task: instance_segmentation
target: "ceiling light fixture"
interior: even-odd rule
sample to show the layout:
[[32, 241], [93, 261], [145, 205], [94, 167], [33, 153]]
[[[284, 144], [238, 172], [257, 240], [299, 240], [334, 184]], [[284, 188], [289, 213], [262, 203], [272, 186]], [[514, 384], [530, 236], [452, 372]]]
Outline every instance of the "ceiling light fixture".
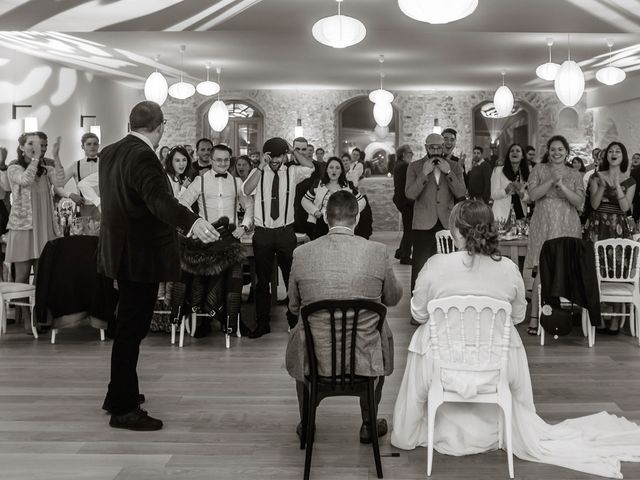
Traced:
[[[152, 101], [161, 106], [163, 105], [167, 98], [168, 92], [168, 84], [165, 77], [156, 69], [156, 72], [151, 73], [145, 82], [144, 88], [144, 92], [146, 100]], [[154, 59], [156, 63], [160, 60], [158, 55]]]
[[393, 93], [383, 89], [383, 80], [385, 76], [382, 66], [384, 62], [384, 55], [379, 55], [378, 60], [380, 64], [380, 89], [372, 91], [369, 95], [369, 99], [374, 103], [373, 115], [377, 125], [381, 127], [387, 127], [393, 118], [393, 108], [391, 103], [394, 99]]
[[394, 99], [394, 95], [390, 92], [384, 89], [383, 88], [383, 80], [385, 76], [384, 72], [382, 70], [382, 65], [384, 62], [384, 55], [379, 55], [378, 61], [381, 65], [380, 80], [380, 88], [369, 93], [369, 97], [370, 101], [375, 104], [380, 103], [391, 103]]
[[580, 67], [575, 61], [571, 60], [570, 53], [570, 37], [568, 34], [568, 59], [563, 62], [554, 81], [554, 87], [556, 94], [561, 102], [565, 105], [571, 107], [577, 104], [580, 100], [584, 92], [585, 82], [584, 75]]
[[433, 126], [432, 133], [438, 134], [442, 134], [442, 128], [439, 124], [439, 122], [438, 118], [435, 118], [434, 121]]
[[552, 62], [551, 52], [551, 48], [553, 44], [553, 38], [547, 38], [547, 44], [549, 52], [549, 61], [545, 63], [538, 66], [536, 70], [536, 75], [543, 80], [550, 81], [554, 80], [560, 68], [559, 64]]
[[176, 99], [183, 100], [188, 98], [194, 95], [196, 90], [194, 86], [190, 83], [184, 82], [183, 77], [183, 61], [184, 53], [186, 50], [186, 46], [181, 44], [180, 48], [181, 64], [180, 81], [173, 84], [169, 87], [168, 91], [169, 95]]
[[294, 134], [296, 138], [299, 137], [303, 137], [304, 133], [304, 128], [303, 130], [302, 122], [300, 118], [298, 118], [296, 123], [296, 127], [294, 129]]
[[197, 84], [196, 88], [197, 92], [205, 96], [211, 96], [216, 94], [220, 91], [220, 87], [218, 83], [209, 80], [209, 74], [211, 66], [208, 62], [205, 67], [206, 69], [206, 80]]
[[399, 7], [404, 14], [416, 20], [433, 24], [444, 24], [456, 21], [466, 17], [472, 14], [478, 6], [478, 0], [398, 0]]
[[509, 88], [505, 84], [505, 79], [506, 71], [501, 71], [502, 79], [502, 85], [496, 91], [494, 95], [494, 105], [498, 114], [498, 118], [507, 117], [511, 115], [513, 109], [514, 103], [514, 98], [513, 94]]
[[620, 83], [625, 80], [626, 76], [625, 71], [617, 67], [611, 66], [612, 56], [612, 48], [614, 44], [611, 39], [607, 39], [607, 45], [609, 48], [609, 61], [608, 66], [600, 69], [596, 73], [596, 79], [600, 82], [606, 85], [611, 86]]
[[338, 4], [338, 14], [333, 16], [322, 18], [313, 25], [312, 30], [313, 37], [320, 43], [335, 48], [344, 48], [352, 46], [361, 42], [366, 37], [366, 28], [362, 22], [355, 18], [347, 16], [341, 14], [341, 4], [344, 0], [335, 0]]
[[[226, 105], [220, 98], [220, 89], [218, 92], [218, 98], [211, 106], [208, 113], [208, 120], [211, 127], [215, 132], [221, 132], [226, 128], [229, 118], [229, 113]], [[216, 70], [218, 77], [218, 85], [221, 85], [220, 79], [221, 69], [219, 66]]]

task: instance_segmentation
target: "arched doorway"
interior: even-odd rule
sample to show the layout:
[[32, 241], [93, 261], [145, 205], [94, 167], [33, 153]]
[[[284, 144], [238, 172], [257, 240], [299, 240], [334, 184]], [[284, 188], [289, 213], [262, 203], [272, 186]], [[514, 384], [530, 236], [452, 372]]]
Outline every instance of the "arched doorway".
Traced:
[[256, 106], [245, 100], [224, 100], [229, 113], [229, 121], [225, 129], [221, 132], [216, 132], [211, 129], [208, 120], [208, 115], [209, 107], [216, 100], [212, 100], [200, 107], [202, 131], [202, 137], [210, 138], [214, 144], [221, 143], [229, 146], [232, 150], [234, 156], [247, 155], [253, 151], [259, 151], [263, 143], [263, 125], [264, 117], [262, 113]]
[[372, 175], [386, 175], [389, 170], [389, 155], [394, 155], [399, 135], [399, 111], [393, 106], [394, 114], [390, 125], [384, 129], [377, 126], [373, 114], [373, 105], [367, 96], [360, 96], [349, 100], [338, 107], [336, 111], [337, 121], [337, 131], [338, 146], [337, 151], [341, 154], [346, 152], [350, 153], [356, 147], [365, 152], [365, 164], [369, 169]]

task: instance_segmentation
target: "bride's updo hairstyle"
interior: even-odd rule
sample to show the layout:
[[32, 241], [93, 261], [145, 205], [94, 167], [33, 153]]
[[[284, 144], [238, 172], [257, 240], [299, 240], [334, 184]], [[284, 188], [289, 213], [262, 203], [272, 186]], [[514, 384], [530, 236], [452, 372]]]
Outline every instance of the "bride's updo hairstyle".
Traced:
[[450, 228], [455, 227], [466, 242], [466, 249], [471, 257], [479, 254], [488, 256], [497, 261], [501, 260], [501, 254], [498, 248], [498, 234], [495, 224], [494, 216], [491, 208], [481, 201], [475, 200], [467, 200], [455, 205], [452, 210], [450, 215], [449, 222]]

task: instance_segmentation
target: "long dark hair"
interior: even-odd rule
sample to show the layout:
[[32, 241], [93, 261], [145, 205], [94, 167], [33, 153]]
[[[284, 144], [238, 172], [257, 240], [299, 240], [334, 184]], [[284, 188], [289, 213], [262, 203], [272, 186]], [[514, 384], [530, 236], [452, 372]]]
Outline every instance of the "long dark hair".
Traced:
[[603, 159], [599, 171], [608, 171], [610, 167], [608, 159], [608, 153], [610, 149], [614, 146], [618, 146], [621, 150], [623, 157], [620, 167], [620, 169], [624, 174], [627, 170], [629, 165], [629, 160], [627, 150], [625, 146], [621, 142], [615, 141], [612, 142], [606, 147]]
[[526, 159], [524, 149], [521, 144], [517, 143], [512, 143], [509, 147], [506, 152], [503, 169], [503, 173], [507, 179], [511, 181], [515, 181], [517, 174], [513, 169], [513, 167], [509, 158], [511, 150], [515, 147], [520, 147], [522, 154], [522, 158], [520, 162], [519, 169], [520, 176], [522, 181], [527, 182], [529, 175], [529, 168], [528, 163]]
[[498, 262], [501, 258], [501, 254], [498, 247], [499, 241], [493, 213], [490, 207], [486, 205], [483, 201], [473, 200], [467, 200], [455, 205], [452, 210], [449, 219], [449, 225], [456, 228], [466, 241], [466, 250], [470, 256], [481, 255], [486, 255]]
[[[166, 157], [164, 166], [165, 170], [170, 177], [175, 181], [181, 183], [187, 178], [191, 165], [192, 160], [187, 150], [183, 146], [179, 145], [172, 148], [169, 152]], [[176, 153], [180, 153], [185, 157], [187, 161], [187, 165], [184, 172], [182, 174], [178, 175], [175, 170], [172, 163]]]
[[[18, 139], [17, 155], [17, 159], [16, 163], [26, 170], [28, 168], [29, 164], [26, 159], [23, 149], [27, 141], [28, 137], [33, 136], [37, 136], [40, 138], [38, 132], [25, 132], [20, 135]], [[40, 152], [36, 152], [37, 158], [30, 160], [39, 162], [37, 170], [37, 176], [40, 176], [47, 172], [45, 166], [40, 163]]]
[[327, 161], [325, 167], [325, 171], [323, 176], [321, 180], [321, 184], [327, 185], [330, 181], [327, 170], [330, 163], [332, 162], [336, 162], [340, 165], [341, 171], [338, 180], [338, 184], [343, 188], [347, 186], [348, 184], [346, 177], [345, 169], [343, 164], [341, 160], [335, 156], [331, 156]]
[[541, 163], [549, 163], [549, 154], [550, 146], [552, 143], [557, 141], [561, 142], [567, 151], [567, 156], [570, 151], [570, 147], [568, 141], [564, 136], [560, 135], [554, 135], [548, 140], [547, 145], [547, 150], [546, 154], [542, 157]]

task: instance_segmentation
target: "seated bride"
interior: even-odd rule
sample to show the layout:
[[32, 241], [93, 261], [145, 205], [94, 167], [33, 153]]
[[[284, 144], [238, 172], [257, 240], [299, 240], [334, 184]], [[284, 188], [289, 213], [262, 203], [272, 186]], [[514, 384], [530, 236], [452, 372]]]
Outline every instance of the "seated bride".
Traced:
[[[451, 212], [449, 224], [458, 252], [433, 256], [422, 269], [417, 279], [411, 302], [411, 316], [423, 324], [415, 332], [410, 343], [406, 368], [394, 409], [391, 443], [396, 447], [407, 450], [427, 446], [427, 398], [432, 372], [432, 352], [429, 335], [427, 305], [431, 300], [457, 295], [487, 296], [511, 303], [513, 325], [524, 321], [526, 307], [525, 288], [517, 266], [510, 259], [501, 257], [498, 247], [498, 238], [491, 209], [482, 202], [470, 200], [457, 204]], [[603, 412], [550, 425], [536, 414], [526, 354], [516, 328], [512, 326], [509, 355], [509, 384], [513, 399], [513, 453], [520, 459], [556, 465], [592, 474], [621, 479], [620, 461], [640, 461], [640, 427], [625, 419]], [[445, 403], [439, 407], [436, 418], [434, 447], [439, 453], [459, 456], [490, 451], [498, 448], [498, 428], [499, 410], [497, 405], [466, 403]], [[460, 389], [463, 382], [471, 382], [470, 390], [481, 390], [480, 379], [464, 377], [455, 381]]]

